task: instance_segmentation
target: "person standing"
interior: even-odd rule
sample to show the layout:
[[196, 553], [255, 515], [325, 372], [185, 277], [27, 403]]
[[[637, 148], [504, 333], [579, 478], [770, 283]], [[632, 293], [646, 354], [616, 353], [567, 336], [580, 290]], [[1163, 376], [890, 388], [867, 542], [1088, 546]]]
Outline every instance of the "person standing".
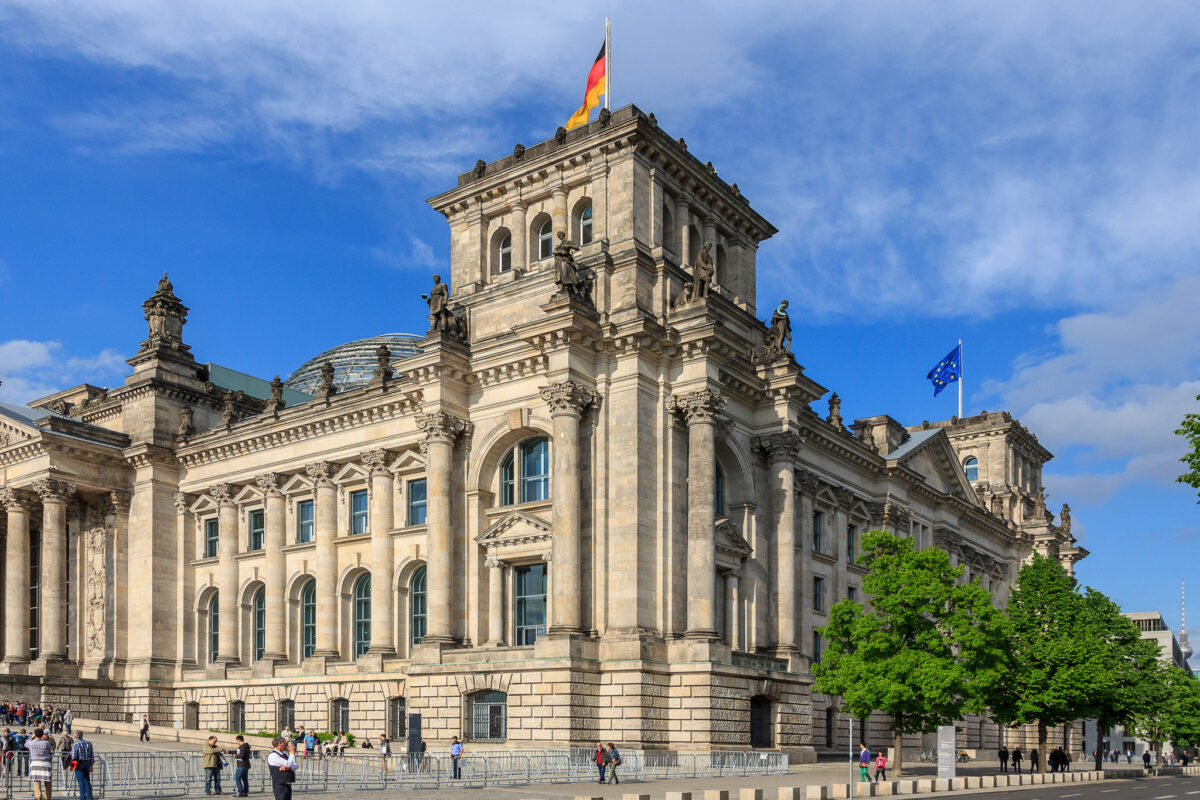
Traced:
[[64, 734], [60, 740], [57, 750], [60, 756], [63, 771], [66, 771], [69, 767], [71, 759], [70, 755], [73, 742], [72, 736]]
[[860, 782], [870, 782], [870, 768], [871, 754], [865, 743], [860, 743], [860, 750], [858, 762], [859, 764]]
[[248, 797], [249, 792], [248, 781], [248, 775], [250, 767], [251, 748], [242, 735], [234, 737], [238, 743], [235, 753], [235, 796]]
[[205, 771], [205, 795], [221, 795], [221, 749], [217, 744], [217, 736], [210, 736], [205, 744], [201, 749], [203, 767]]
[[622, 763], [622, 758], [614, 743], [608, 742], [608, 762], [610, 770], [609, 784], [619, 784], [618, 768]]
[[882, 749], [876, 756], [875, 763], [875, 767], [876, 771], [874, 781], [878, 782], [882, 780], [886, 781], [887, 758], [885, 753]]
[[597, 743], [597, 750], [595, 756], [595, 761], [598, 771], [598, 783], [605, 784], [605, 773], [606, 767], [609, 761], [609, 757], [607, 751], [602, 743]]
[[17, 776], [28, 776], [28, 753], [24, 747], [31, 737], [23, 726], [15, 736], [15, 751]]
[[90, 742], [86, 740], [82, 731], [74, 736], [75, 740], [71, 746], [70, 757], [75, 773], [78, 789], [79, 800], [93, 800], [92, 784], [90, 778], [94, 760], [94, 751]]
[[1127, 747], [1126, 752], [1127, 764], [1131, 764], [1132, 756], [1132, 750]]
[[144, 741], [148, 743], [150, 742], [150, 726], [147, 715], [143, 714], [141, 724], [139, 735], [139, 741]]
[[1003, 744], [998, 752], [998, 756], [1002, 773], [1006, 773], [1008, 764], [1009, 752]]
[[390, 743], [385, 734], [380, 734], [378, 748], [381, 759], [381, 772], [386, 773], [388, 769], [388, 759], [390, 755]]
[[1147, 771], [1150, 767], [1151, 757], [1149, 750], [1145, 750], [1142, 755], [1142, 759], [1144, 767]]
[[291, 800], [292, 794], [292, 786], [298, 765], [294, 756], [288, 749], [290, 743], [284, 737], [276, 737], [272, 743], [273, 749], [267, 760], [267, 764], [271, 777], [272, 786], [275, 800]]
[[68, 735], [72, 735], [72, 726], [74, 718], [72, 710], [68, 707], [63, 716], [63, 722], [65, 726], [66, 732]]
[[1023, 758], [1021, 749], [1018, 745], [1012, 752], [1012, 762], [1014, 770], [1019, 775], [1021, 771], [1021, 765]]
[[461, 770], [460, 763], [463, 752], [463, 745], [456, 736], [452, 738], [450, 750], [452, 765], [452, 777], [455, 779], [461, 779]]
[[39, 728], [34, 731], [34, 736], [26, 745], [29, 755], [29, 774], [33, 785], [34, 797], [38, 800], [51, 800], [53, 765], [52, 767], [53, 745], [43, 729]]

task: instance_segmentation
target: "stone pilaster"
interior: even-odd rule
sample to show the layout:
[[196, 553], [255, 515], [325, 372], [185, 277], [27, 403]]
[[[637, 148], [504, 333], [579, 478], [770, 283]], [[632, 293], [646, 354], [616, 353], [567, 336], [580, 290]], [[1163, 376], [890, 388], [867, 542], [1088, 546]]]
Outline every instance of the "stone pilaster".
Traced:
[[453, 592], [453, 541], [451, 527], [451, 468], [454, 443], [466, 428], [466, 421], [441, 411], [419, 416], [417, 422], [418, 428], [424, 431], [427, 460], [427, 534], [428, 538], [427, 595], [428, 612], [427, 621], [427, 634], [422, 643], [435, 644], [454, 644], [451, 615]]
[[772, 528], [770, 541], [773, 545], [770, 601], [775, 613], [774, 650], [778, 656], [787, 657], [796, 652], [796, 564], [794, 466], [801, 444], [800, 437], [793, 433], [786, 432], [759, 437], [754, 446], [767, 454], [772, 484], [771, 500]]
[[811, 632], [815, 624], [812, 609], [812, 518], [814, 510], [814, 499], [820, 486], [820, 480], [813, 474], [803, 470], [793, 474], [799, 505], [800, 525], [799, 564], [800, 586], [798, 592], [800, 598], [799, 607], [798, 631], [801, 638], [798, 649], [811, 662], [812, 653]]
[[30, 607], [29, 603], [30, 553], [30, 516], [35, 500], [33, 495], [26, 491], [15, 489], [0, 489], [0, 500], [7, 512], [7, 545], [5, 557], [5, 623], [4, 662], [9, 672], [24, 672], [30, 659]]
[[285, 591], [286, 569], [283, 547], [286, 543], [286, 501], [281, 490], [282, 477], [275, 473], [267, 473], [256, 477], [256, 483], [264, 495], [264, 540], [265, 562], [264, 568], [265, 598], [268, 615], [262, 661], [285, 662], [287, 658], [285, 635], [286, 625], [278, 618], [278, 614], [271, 616], [272, 612], [287, 608]]
[[552, 607], [556, 615], [551, 618], [548, 633], [552, 635], [581, 633], [581, 559], [579, 447], [579, 421], [585, 409], [595, 402], [595, 393], [575, 381], [564, 381], [542, 388], [539, 393], [549, 407], [553, 425], [553, 444], [552, 497], [554, 510], [552, 548], [554, 566]]
[[236, 558], [238, 551], [238, 511], [234, 499], [235, 487], [229, 484], [219, 484], [210, 489], [209, 493], [218, 506], [219, 533], [218, 552], [218, 609], [219, 619], [217, 663], [236, 663], [240, 661], [238, 642], [238, 604], [239, 576]]
[[372, 560], [371, 591], [372, 598], [371, 643], [369, 652], [384, 655], [395, 655], [394, 628], [394, 598], [392, 586], [394, 575], [394, 556], [391, 535], [394, 519], [393, 492], [393, 476], [387, 467], [390, 455], [386, 450], [378, 449], [362, 454], [362, 461], [369, 471], [370, 489], [370, 527]]
[[555, 232], [562, 231], [567, 235], [567, 239], [571, 240], [571, 233], [568, 227], [567, 192], [566, 187], [560, 184], [552, 190], [552, 204], [551, 208], [552, 226]]
[[503, 627], [504, 612], [503, 605], [503, 592], [505, 563], [496, 558], [490, 557], [485, 560], [485, 567], [489, 569], [488, 644], [495, 646], [501, 646], [505, 644]]
[[510, 231], [512, 250], [511, 248], [512, 267], [514, 271], [523, 271], [528, 267], [529, 253], [527, 241], [527, 206], [523, 203], [515, 203], [512, 209], [513, 223]]
[[689, 201], [686, 196], [681, 195], [676, 201], [676, 217], [675, 221], [678, 231], [678, 252], [680, 265], [688, 263], [690, 243], [690, 224]]
[[337, 633], [337, 619], [338, 615], [337, 594], [338, 563], [336, 546], [337, 528], [336, 489], [331, 477], [332, 467], [328, 462], [317, 462], [306, 465], [306, 472], [313, 481], [315, 488], [314, 530], [316, 545], [316, 610], [317, 620], [316, 641], [313, 656], [336, 659], [340, 656]]
[[33, 487], [42, 500], [42, 515], [40, 601], [41, 616], [39, 658], [46, 661], [63, 661], [66, 655], [66, 567], [67, 545], [66, 507], [69, 497], [75, 493], [75, 485], [52, 479], [44, 479], [36, 482]]
[[740, 570], [730, 570], [726, 575], [725, 581], [726, 587], [726, 614], [728, 633], [728, 643], [731, 649], [735, 650], [744, 649], [742, 641], [743, 635], [741, 628], [739, 585]]
[[714, 640], [717, 636], [715, 622], [716, 584], [715, 561], [715, 427], [725, 402], [718, 392], [706, 389], [671, 398], [670, 409], [683, 415], [687, 423], [689, 436], [688, 465], [688, 554], [687, 575], [688, 595], [686, 639]]

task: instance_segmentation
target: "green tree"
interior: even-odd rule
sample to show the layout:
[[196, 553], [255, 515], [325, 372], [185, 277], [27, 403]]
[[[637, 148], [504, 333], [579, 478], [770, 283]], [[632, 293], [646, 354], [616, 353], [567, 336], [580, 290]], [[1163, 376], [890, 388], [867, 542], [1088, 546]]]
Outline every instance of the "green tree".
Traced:
[[[1100, 735], [1118, 725], [1130, 726], [1135, 718], [1153, 704], [1158, 685], [1159, 647], [1154, 641], [1143, 639], [1135, 624], [1122, 614], [1116, 603], [1099, 591], [1087, 587], [1082, 598], [1085, 625], [1079, 634], [1088, 638], [1096, 649], [1098, 674], [1096, 689], [1090, 699], [1089, 715], [1095, 717]], [[1095, 769], [1103, 770], [1103, 748], [1096, 747]]]
[[1107, 678], [1104, 673], [1109, 664], [1097, 646], [1089, 626], [1090, 618], [1082, 596], [1058, 563], [1035, 553], [1032, 560], [1020, 570], [1005, 611], [1010, 638], [1007, 671], [999, 690], [990, 703], [995, 718], [1008, 725], [1036, 723], [1038, 731], [1039, 771], [1045, 772], [1048, 728], [1089, 715], [1096, 698], [1106, 691]]
[[1164, 744], [1170, 743], [1178, 747], [1190, 747], [1200, 745], [1200, 683], [1189, 673], [1168, 662], [1156, 659], [1154, 664], [1148, 671], [1153, 674], [1148, 703], [1131, 721], [1130, 730], [1136, 735], [1147, 740], [1157, 757], [1156, 763], [1162, 764], [1162, 749]]
[[[1196, 490], [1200, 498], [1200, 413], [1189, 413], [1184, 416], [1180, 428], [1174, 432], [1188, 441], [1191, 450], [1180, 459], [1188, 468], [1187, 472], [1177, 478], [1178, 482], [1189, 485]], [[1200, 395], [1197, 395], [1196, 400], [1200, 402]]]
[[963, 568], [951, 566], [948, 555], [940, 549], [915, 550], [913, 541], [881, 530], [864, 534], [861, 564], [868, 569], [862, 585], [870, 607], [844, 599], [831, 609], [829, 624], [820, 631], [828, 643], [822, 662], [813, 666], [817, 692], [840, 695], [848, 711], [861, 719], [878, 709], [890, 716], [894, 742], [894, 767], [900, 776], [903, 762], [903, 734], [925, 733], [984, 709], [984, 699], [995, 691], [1005, 656], [1004, 617], [993, 607], [989, 593], [977, 581], [962, 583]]

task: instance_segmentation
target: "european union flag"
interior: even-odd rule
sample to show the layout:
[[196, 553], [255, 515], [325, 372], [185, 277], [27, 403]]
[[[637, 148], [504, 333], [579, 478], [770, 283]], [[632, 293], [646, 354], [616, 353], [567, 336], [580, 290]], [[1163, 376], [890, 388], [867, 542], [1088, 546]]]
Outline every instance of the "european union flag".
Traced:
[[959, 380], [961, 376], [961, 344], [958, 345], [929, 372], [927, 377], [933, 384], [935, 388], [934, 393], [935, 397], [951, 383]]

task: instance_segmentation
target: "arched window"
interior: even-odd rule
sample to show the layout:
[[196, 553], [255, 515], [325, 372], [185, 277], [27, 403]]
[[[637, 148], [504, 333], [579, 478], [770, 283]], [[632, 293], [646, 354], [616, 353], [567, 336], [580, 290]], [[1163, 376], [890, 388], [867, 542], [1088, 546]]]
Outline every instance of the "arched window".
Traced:
[[974, 482], [978, 480], [979, 474], [978, 459], [973, 456], [968, 456], [964, 462], [964, 469], [968, 480]]
[[497, 255], [497, 272], [505, 272], [512, 269], [512, 241], [511, 234], [506, 234], [499, 240]]
[[315, 579], [308, 581], [303, 587], [300, 597], [300, 656], [302, 660], [312, 655], [316, 648], [316, 612]]
[[761, 695], [750, 698], [750, 745], [754, 748], [772, 748], [772, 703], [769, 697]]
[[253, 657], [255, 661], [261, 660], [265, 652], [266, 609], [265, 604], [265, 587], [260, 587], [253, 596], [252, 607], [253, 651]]
[[356, 580], [353, 590], [353, 652], [356, 657], [366, 653], [371, 644], [371, 577], [369, 573], [365, 573]]
[[541, 501], [549, 499], [549, 440], [545, 437], [538, 437], [521, 443], [511, 451], [502, 459], [500, 467], [500, 505]]
[[714, 500], [714, 510], [717, 515], [725, 515], [725, 475], [723, 469], [717, 463], [715, 475]]
[[590, 203], [580, 212], [579, 219], [579, 243], [581, 246], [590, 244], [593, 240], [593, 208]]
[[503, 691], [489, 691], [472, 695], [470, 702], [470, 737], [472, 741], [502, 741], [506, 739], [507, 697]]
[[243, 733], [246, 729], [245, 714], [245, 702], [236, 700], [230, 702], [228, 706], [228, 730], [237, 733]]
[[426, 633], [427, 618], [426, 569], [423, 565], [414, 572], [411, 585], [411, 611], [410, 616], [411, 638], [412, 644], [421, 644]]
[[551, 219], [546, 219], [539, 228], [537, 236], [538, 244], [538, 256], [539, 260], [551, 258], [553, 254], [553, 227]]
[[216, 662], [219, 654], [219, 623], [218, 600], [218, 592], [214, 592], [210, 598], [208, 611], [209, 633], [209, 662]]

